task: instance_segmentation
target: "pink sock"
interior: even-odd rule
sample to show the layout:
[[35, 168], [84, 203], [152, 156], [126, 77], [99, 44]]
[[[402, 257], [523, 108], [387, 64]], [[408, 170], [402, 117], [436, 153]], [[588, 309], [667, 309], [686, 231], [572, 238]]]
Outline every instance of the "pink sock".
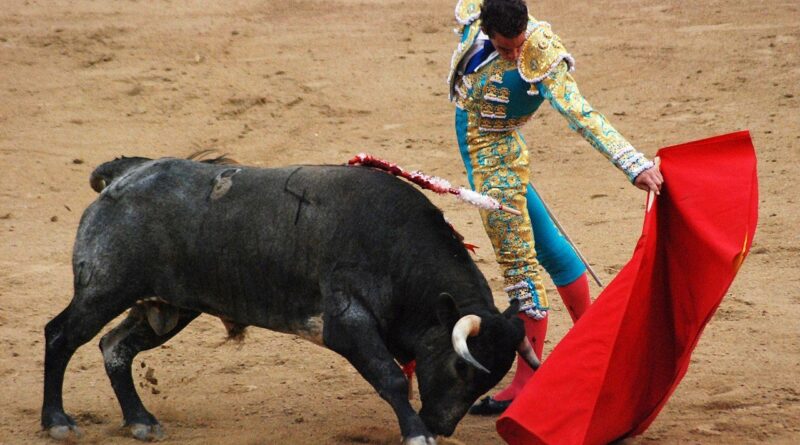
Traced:
[[587, 275], [585, 273], [569, 284], [564, 286], [557, 287], [557, 290], [563, 301], [574, 323], [582, 316], [591, 304]]
[[[524, 360], [518, 356], [515, 374], [511, 382], [508, 386], [493, 397], [495, 400], [502, 401], [513, 399], [522, 389], [534, 372]], [[537, 356], [541, 359], [547, 328], [547, 317], [541, 320], [536, 320], [529, 316], [519, 312], [518, 316], [523, 320], [525, 328], [525, 335], [530, 341]]]

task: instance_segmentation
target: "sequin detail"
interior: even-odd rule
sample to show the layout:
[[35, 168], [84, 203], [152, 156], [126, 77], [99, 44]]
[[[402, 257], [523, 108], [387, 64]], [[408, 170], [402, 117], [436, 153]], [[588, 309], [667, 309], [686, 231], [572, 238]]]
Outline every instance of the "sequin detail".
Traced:
[[546, 317], [549, 309], [546, 302], [544, 302], [540, 299], [534, 283], [530, 278], [526, 277], [524, 279], [503, 289], [509, 296], [509, 304], [517, 300], [520, 305], [518, 310], [535, 319], [540, 320]]

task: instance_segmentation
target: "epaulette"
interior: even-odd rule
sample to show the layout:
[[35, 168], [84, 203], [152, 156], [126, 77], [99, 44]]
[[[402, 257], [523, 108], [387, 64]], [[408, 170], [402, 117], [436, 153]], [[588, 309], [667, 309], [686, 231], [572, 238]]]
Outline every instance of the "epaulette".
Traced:
[[522, 47], [517, 64], [520, 75], [526, 82], [536, 83], [542, 80], [563, 61], [567, 62], [570, 71], [574, 70], [574, 60], [563, 45], [559, 37], [552, 32], [550, 24], [546, 22], [538, 22], [532, 19], [528, 27], [528, 36]]
[[471, 23], [480, 16], [481, 10], [482, 0], [459, 0], [456, 5], [455, 10], [455, 17], [458, 23], [463, 26], [469, 25]]

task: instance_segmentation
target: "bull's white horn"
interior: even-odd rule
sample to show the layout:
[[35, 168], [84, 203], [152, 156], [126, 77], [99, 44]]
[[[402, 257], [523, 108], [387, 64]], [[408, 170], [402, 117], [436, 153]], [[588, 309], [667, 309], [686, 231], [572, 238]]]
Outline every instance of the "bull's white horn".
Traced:
[[525, 360], [530, 367], [535, 370], [538, 369], [541, 363], [536, 355], [528, 338], [524, 336], [522, 341], [521, 341], [517, 351], [521, 357]]
[[480, 328], [481, 320], [479, 316], [471, 314], [461, 317], [455, 325], [453, 329], [451, 338], [453, 347], [459, 357], [460, 357], [476, 368], [488, 374], [490, 371], [478, 362], [471, 354], [467, 345], [467, 337], [478, 335]]
[[105, 180], [102, 178], [98, 176], [92, 176], [90, 179], [90, 185], [92, 189], [99, 193], [104, 189], [105, 189], [107, 185]]

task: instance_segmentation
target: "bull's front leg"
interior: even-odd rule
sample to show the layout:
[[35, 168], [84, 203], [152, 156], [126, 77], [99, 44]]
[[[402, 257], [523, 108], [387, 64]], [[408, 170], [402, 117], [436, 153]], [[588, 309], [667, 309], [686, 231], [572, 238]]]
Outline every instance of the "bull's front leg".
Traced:
[[357, 305], [353, 304], [343, 314], [333, 317], [325, 316], [323, 339], [326, 346], [345, 357], [376, 390], [380, 396], [390, 404], [398, 419], [404, 445], [436, 445], [435, 439], [408, 401], [408, 381], [383, 342], [381, 335], [372, 314]]

